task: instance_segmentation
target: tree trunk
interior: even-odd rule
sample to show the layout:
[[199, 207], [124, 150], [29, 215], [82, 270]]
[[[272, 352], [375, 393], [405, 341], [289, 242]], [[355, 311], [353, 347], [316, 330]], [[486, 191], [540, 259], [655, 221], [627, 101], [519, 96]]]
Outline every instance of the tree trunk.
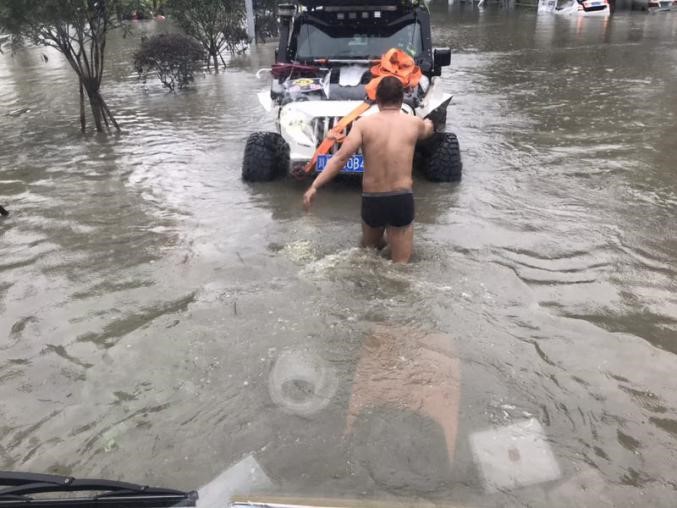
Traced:
[[89, 100], [91, 109], [94, 119], [94, 121], [97, 132], [104, 132], [103, 126], [102, 117], [103, 110], [100, 103], [100, 97], [97, 92], [88, 92]]
[[85, 85], [85, 89], [89, 99], [90, 105], [94, 119], [96, 129], [99, 133], [104, 131], [104, 124], [109, 131], [109, 121], [119, 133], [121, 130], [105, 102], [98, 89], [94, 88], [90, 88]]
[[101, 96], [100, 97], [101, 103], [104, 111], [106, 115], [107, 115], [114, 127], [118, 133], [122, 131], [121, 130], [118, 124], [107, 105]]
[[84, 99], [84, 87], [81, 79], [79, 79], [79, 84], [80, 106], [80, 118], [81, 128], [82, 132], [85, 132], [86, 128], [85, 104]]
[[217, 57], [218, 59], [218, 48], [214, 39], [210, 38], [208, 42], [209, 45], [207, 49], [207, 53], [208, 69], [211, 61], [213, 61], [215, 73], [219, 72], [218, 62]]

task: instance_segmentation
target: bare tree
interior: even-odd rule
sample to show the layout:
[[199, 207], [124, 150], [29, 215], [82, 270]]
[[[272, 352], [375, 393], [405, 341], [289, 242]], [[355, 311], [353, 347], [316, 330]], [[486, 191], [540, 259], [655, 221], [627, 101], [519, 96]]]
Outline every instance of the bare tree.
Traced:
[[202, 44], [207, 54], [208, 69], [213, 61], [215, 72], [219, 71], [219, 59], [225, 68], [226, 65], [222, 53], [225, 48], [232, 53], [239, 52], [248, 44], [248, 39], [244, 28], [245, 18], [244, 0], [168, 0], [166, 4], [179, 27], [187, 34], [193, 37]]
[[100, 132], [113, 126], [116, 130], [121, 131], [118, 125], [100, 92], [104, 68], [104, 61], [107, 33], [114, 27], [112, 17], [117, 0], [0, 0], [0, 27], [12, 35], [15, 46], [26, 40], [38, 45], [53, 47], [64, 55], [67, 61], [78, 77], [80, 97], [80, 120], [82, 131], [86, 129], [85, 106], [85, 92], [89, 102], [96, 129]]

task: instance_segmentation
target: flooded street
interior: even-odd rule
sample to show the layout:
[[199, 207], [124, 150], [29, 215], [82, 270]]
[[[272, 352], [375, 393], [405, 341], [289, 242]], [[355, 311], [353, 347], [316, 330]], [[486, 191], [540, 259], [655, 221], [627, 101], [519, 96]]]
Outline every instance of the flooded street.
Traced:
[[358, 247], [360, 187], [338, 182], [321, 191], [310, 215], [300, 208], [304, 185], [290, 180], [248, 186], [240, 178], [244, 141], [250, 132], [275, 129], [255, 97], [269, 82], [254, 75], [273, 61], [274, 43], [267, 43], [232, 61], [226, 72], [198, 77], [192, 90], [168, 95], [158, 83], [139, 84], [130, 61], [141, 34], [160, 29], [154, 24], [137, 24], [126, 38], [117, 33], [110, 39], [102, 92], [124, 132], [121, 136], [80, 135], [77, 82], [58, 54], [37, 48], [0, 56], [0, 202], [12, 215], [0, 219], [0, 469], [101, 477], [186, 489], [197, 488], [249, 455], [256, 460], [278, 494], [419, 501], [458, 506], [674, 506], [677, 493], [677, 114], [677, 14], [618, 13], [610, 19], [539, 16], [532, 12], [436, 5], [432, 12], [434, 45], [452, 47], [452, 63], [442, 74], [442, 88], [453, 95], [446, 128], [459, 134], [465, 173], [459, 185], [416, 181], [415, 262], [402, 268]]

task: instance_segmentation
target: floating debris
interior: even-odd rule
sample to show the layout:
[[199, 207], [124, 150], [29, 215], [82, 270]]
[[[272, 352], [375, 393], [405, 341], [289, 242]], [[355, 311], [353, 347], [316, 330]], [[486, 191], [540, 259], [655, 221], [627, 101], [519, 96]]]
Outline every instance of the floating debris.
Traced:
[[14, 110], [13, 110], [7, 113], [6, 116], [13, 117], [17, 117], [23, 114], [27, 113], [31, 111], [30, 108], [24, 107], [25, 108], [21, 108]]

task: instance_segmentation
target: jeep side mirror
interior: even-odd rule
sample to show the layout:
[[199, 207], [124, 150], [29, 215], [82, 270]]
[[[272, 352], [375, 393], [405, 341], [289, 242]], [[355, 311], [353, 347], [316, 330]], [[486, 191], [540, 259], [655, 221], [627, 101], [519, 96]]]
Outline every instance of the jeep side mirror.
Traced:
[[433, 64], [434, 70], [433, 74], [440, 77], [441, 73], [442, 67], [450, 65], [451, 59], [451, 52], [450, 48], [433, 48]]

